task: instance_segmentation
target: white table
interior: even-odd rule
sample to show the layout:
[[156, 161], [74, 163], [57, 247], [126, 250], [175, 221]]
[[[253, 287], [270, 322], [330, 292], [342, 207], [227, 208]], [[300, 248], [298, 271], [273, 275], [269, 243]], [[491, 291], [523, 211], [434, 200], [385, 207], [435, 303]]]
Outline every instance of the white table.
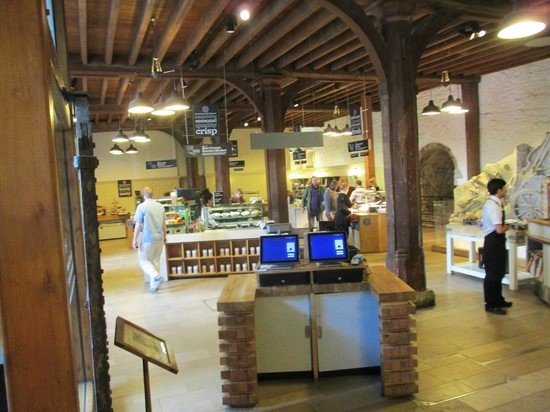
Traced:
[[[446, 243], [446, 269], [448, 274], [456, 273], [460, 273], [481, 278], [485, 278], [485, 273], [484, 269], [480, 268], [475, 258], [476, 248], [476, 243], [484, 241], [484, 233], [478, 226], [472, 225], [467, 225], [447, 224]], [[508, 254], [509, 272], [503, 280], [503, 283], [509, 285], [510, 290], [517, 290], [519, 281], [533, 279], [530, 273], [522, 271], [518, 271], [517, 248], [525, 244], [525, 231], [509, 230], [506, 233], [506, 246], [509, 252]], [[468, 255], [468, 262], [458, 263], [454, 263], [454, 239], [464, 240], [469, 242]]]

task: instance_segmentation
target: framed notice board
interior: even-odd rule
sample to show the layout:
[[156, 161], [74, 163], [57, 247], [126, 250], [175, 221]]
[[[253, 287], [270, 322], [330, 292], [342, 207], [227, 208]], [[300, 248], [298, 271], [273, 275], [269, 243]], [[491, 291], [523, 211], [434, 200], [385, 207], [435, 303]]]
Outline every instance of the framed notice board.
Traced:
[[115, 339], [115, 345], [116, 345], [160, 367], [177, 374], [178, 368], [174, 354], [172, 349], [164, 339], [154, 335], [141, 327], [119, 316], [116, 320]]
[[117, 181], [118, 185], [118, 196], [121, 197], [132, 197], [132, 181], [130, 180], [119, 180]]

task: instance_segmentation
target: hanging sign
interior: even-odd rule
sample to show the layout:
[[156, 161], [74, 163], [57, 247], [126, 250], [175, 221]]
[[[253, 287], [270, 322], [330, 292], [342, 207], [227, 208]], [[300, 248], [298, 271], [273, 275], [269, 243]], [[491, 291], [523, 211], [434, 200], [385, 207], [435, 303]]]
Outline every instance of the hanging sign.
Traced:
[[350, 125], [351, 131], [353, 136], [360, 135], [362, 134], [361, 117], [361, 110], [360, 106], [356, 105], [350, 108]]
[[169, 160], [164, 160], [146, 161], [146, 169], [155, 169], [170, 168], [175, 167], [177, 166], [176, 161], [176, 159], [167, 159]]
[[368, 144], [368, 139], [364, 139], [366, 140], [352, 141], [354, 142], [348, 142], [348, 152], [352, 152], [359, 151], [367, 150], [369, 149]]
[[225, 144], [221, 144], [217, 145], [213, 144], [206, 144], [202, 145], [188, 145], [184, 146], [185, 152], [186, 157], [196, 157], [219, 156], [226, 156], [229, 151], [229, 145]]
[[302, 150], [295, 150], [292, 154], [293, 160], [302, 160], [306, 159], [306, 151]]
[[218, 111], [216, 106], [212, 105], [202, 104], [202, 105], [193, 105], [194, 117], [194, 134], [196, 138], [212, 137], [216, 137], [219, 135], [218, 116]]
[[121, 197], [131, 197], [132, 195], [132, 181], [130, 180], [119, 180], [117, 181], [118, 185], [118, 196]]

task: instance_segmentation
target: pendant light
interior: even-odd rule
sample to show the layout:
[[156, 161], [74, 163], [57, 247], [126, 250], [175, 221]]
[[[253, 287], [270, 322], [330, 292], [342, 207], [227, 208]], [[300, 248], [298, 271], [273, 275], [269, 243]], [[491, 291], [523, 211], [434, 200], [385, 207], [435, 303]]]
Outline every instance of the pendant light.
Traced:
[[149, 101], [144, 98], [142, 93], [138, 92], [136, 96], [129, 104], [128, 108], [128, 112], [132, 114], [145, 114], [149, 113], [153, 111], [153, 107]]
[[460, 98], [455, 99], [455, 103], [458, 107], [457, 108], [450, 111], [449, 113], [454, 114], [461, 114], [466, 113], [470, 110], [464, 106]]
[[347, 136], [351, 136], [352, 134], [351, 128], [350, 128], [349, 124], [346, 124], [344, 128], [341, 130], [340, 135]]
[[452, 95], [453, 94], [449, 95], [447, 101], [444, 102], [441, 107], [441, 111], [443, 112], [450, 113], [454, 111], [459, 110], [461, 107], [453, 97]]
[[138, 152], [137, 148], [134, 147], [133, 144], [129, 144], [131, 145], [127, 148], [125, 153], [130, 154], [137, 154]]
[[502, 39], [515, 39], [522, 38], [534, 35], [542, 31], [546, 28], [546, 24], [544, 20], [544, 9], [535, 7], [529, 8], [517, 9], [504, 19], [500, 30], [496, 36]]
[[119, 145], [115, 143], [112, 148], [111, 148], [109, 152], [114, 155], [120, 155], [124, 154], [124, 151], [121, 149]]
[[429, 100], [429, 101], [428, 105], [424, 107], [422, 111], [422, 115], [438, 115], [442, 112], [441, 111], [438, 106], [436, 106], [433, 100]]
[[161, 97], [157, 103], [155, 104], [154, 109], [151, 113], [152, 115], [159, 116], [170, 116], [175, 114], [175, 111], [171, 110], [166, 107], [165, 106], [165, 102], [163, 98]]
[[140, 143], [150, 142], [151, 138], [146, 134], [142, 128], [136, 128], [132, 134], [129, 139], [132, 141]]
[[129, 139], [127, 135], [122, 131], [122, 128], [120, 122], [119, 123], [119, 127], [117, 135], [115, 135], [112, 139], [113, 142], [118, 143], [124, 143], [129, 141]]
[[180, 77], [181, 97], [177, 92], [177, 87], [174, 82], [174, 87], [170, 95], [165, 102], [165, 109], [175, 111], [173, 112], [178, 112], [186, 110], [190, 108], [190, 105], [185, 96], [185, 89], [186, 85], [183, 79], [182, 73], [182, 69], [180, 67]]

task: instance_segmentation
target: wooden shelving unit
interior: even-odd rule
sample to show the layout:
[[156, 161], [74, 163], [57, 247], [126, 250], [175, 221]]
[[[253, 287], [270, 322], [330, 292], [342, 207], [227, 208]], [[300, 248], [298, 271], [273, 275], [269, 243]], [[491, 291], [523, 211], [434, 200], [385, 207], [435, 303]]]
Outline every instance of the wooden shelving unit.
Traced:
[[231, 275], [252, 272], [259, 263], [259, 239], [254, 237], [249, 239], [237, 239], [194, 241], [170, 244], [166, 245], [168, 277], [171, 279], [194, 278]]

